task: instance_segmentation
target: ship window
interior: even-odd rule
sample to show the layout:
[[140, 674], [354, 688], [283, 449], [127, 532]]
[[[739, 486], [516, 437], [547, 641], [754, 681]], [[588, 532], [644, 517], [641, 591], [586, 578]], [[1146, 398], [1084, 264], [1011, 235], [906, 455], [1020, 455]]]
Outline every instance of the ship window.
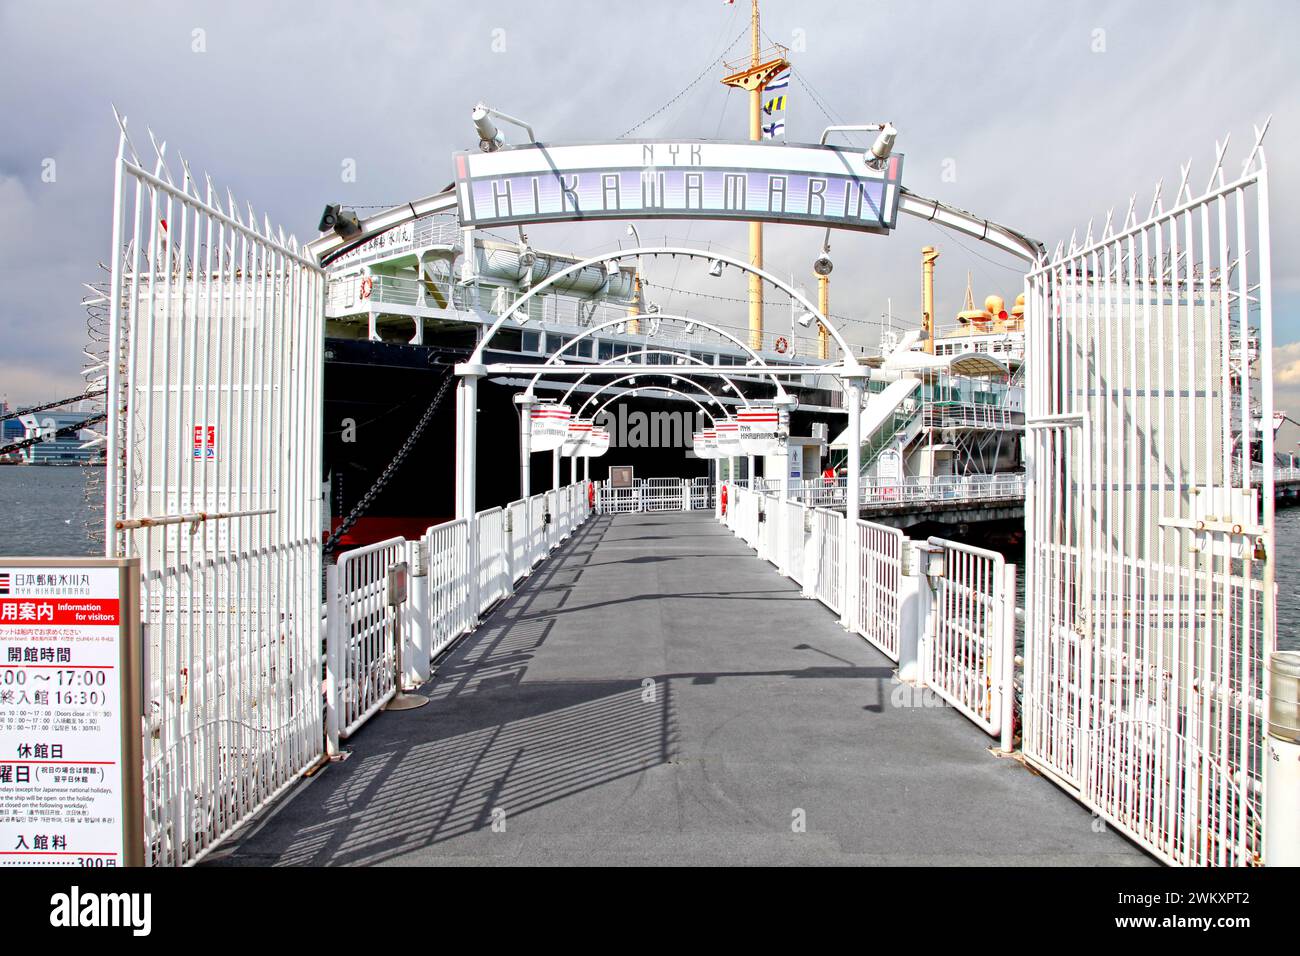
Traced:
[[599, 360], [604, 361], [613, 358], [614, 354], [613, 347], [614, 343], [608, 340], [598, 340], [598, 356]]
[[523, 352], [521, 334], [518, 330], [507, 328], [501, 328], [492, 338], [490, 344], [492, 348], [510, 352]]
[[539, 349], [539, 333], [532, 331], [523, 331], [521, 334], [521, 351], [528, 353], [536, 353]]
[[573, 350], [578, 357], [587, 358], [589, 359], [593, 357], [594, 341], [590, 338], [584, 338], [577, 342]]

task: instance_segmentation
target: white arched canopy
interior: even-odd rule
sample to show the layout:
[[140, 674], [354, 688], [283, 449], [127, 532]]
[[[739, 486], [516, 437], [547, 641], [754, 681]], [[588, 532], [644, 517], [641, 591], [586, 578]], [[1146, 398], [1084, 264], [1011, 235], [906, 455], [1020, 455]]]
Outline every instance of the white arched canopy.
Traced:
[[[753, 363], [742, 368], [752, 369], [771, 379], [779, 395], [785, 395], [784, 387], [777, 375], [782, 373], [782, 366], [772, 366], [743, 341], [723, 328], [701, 319], [683, 315], [659, 313], [645, 313], [657, 320], [676, 322], [686, 325], [696, 325], [714, 332], [734, 344], [750, 356]], [[589, 328], [575, 336], [539, 366], [526, 391], [530, 396], [537, 381], [548, 371], [553, 372], [562, 366], [562, 355], [579, 342], [605, 329], [626, 323], [632, 316], [605, 321]], [[647, 351], [665, 351], [661, 349], [648, 350], [639, 348], [633, 355]]]
[[[657, 348], [637, 350], [637, 355], [659, 354], [686, 360], [687, 367], [670, 366], [671, 371], [665, 370], [663, 366], [637, 366], [638, 371], [648, 374], [679, 375], [685, 377], [693, 375], [711, 375], [721, 379], [740, 399], [746, 405], [750, 404], [749, 400], [729, 376], [696, 356], [668, 349]], [[627, 356], [616, 356], [601, 362], [572, 383], [561, 398], [561, 404], [566, 403], [574, 390], [593, 375], [599, 374], [603, 371], [618, 372], [628, 367]], [[528, 391], [532, 390], [538, 379], [536, 375], [529, 385]], [[657, 372], [650, 369], [662, 370]]]
[[[473, 374], [472, 370], [482, 365], [484, 352], [497, 332], [506, 321], [514, 320], [523, 325], [529, 321], [527, 305], [537, 295], [571, 275], [596, 264], [616, 262], [626, 258], [665, 255], [724, 262], [746, 273], [755, 275], [784, 292], [796, 301], [824, 327], [840, 348], [843, 356], [842, 362], [847, 370], [856, 371], [859, 367], [850, 345], [833, 323], [797, 288], [772, 274], [730, 254], [684, 247], [664, 246], [647, 246], [611, 252], [579, 261], [559, 271], [532, 287], [492, 324], [478, 344], [472, 356], [462, 369], [462, 374]], [[745, 350], [762, 365], [767, 365], [756, 352], [744, 345]], [[686, 319], [701, 325], [707, 324], [695, 319]], [[655, 313], [656, 320], [664, 318], [663, 314]]]
[[[637, 377], [653, 374], [642, 369], [638, 370], [607, 382], [585, 400], [579, 411], [590, 405], [605, 391]], [[712, 422], [715, 417], [706, 410], [702, 404], [683, 391], [664, 385], [655, 384], [638, 387], [633, 385], [613, 398], [627, 397], [632, 392], [642, 390], [655, 390], [672, 392], [695, 402], [709, 417]], [[717, 405], [725, 417], [727, 410], [718, 398], [698, 383], [687, 380], [691, 384], [696, 386], [704, 396]]]

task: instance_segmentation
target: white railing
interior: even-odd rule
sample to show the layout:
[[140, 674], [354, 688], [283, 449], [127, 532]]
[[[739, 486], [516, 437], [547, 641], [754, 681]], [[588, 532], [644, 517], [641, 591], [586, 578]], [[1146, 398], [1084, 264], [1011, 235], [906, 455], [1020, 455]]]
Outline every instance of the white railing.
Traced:
[[413, 687], [429, 677], [429, 662], [475, 625], [484, 612], [512, 593], [517, 582], [588, 517], [585, 481], [500, 507], [479, 511], [472, 520], [462, 519], [429, 528], [418, 543], [396, 538], [343, 553], [327, 579], [326, 649], [326, 742], [330, 753], [338, 753], [339, 744], [379, 711], [395, 692], [395, 612], [386, 604], [388, 571], [401, 562], [409, 564], [408, 599], [401, 609], [403, 679]]
[[707, 478], [686, 479], [678, 478], [635, 479], [632, 488], [611, 488], [607, 482], [597, 482], [597, 509], [604, 514], [671, 512], [691, 510], [708, 510], [712, 497], [713, 487]]
[[[1024, 498], [1025, 479], [1022, 473], [1000, 473], [986, 475], [915, 477], [896, 479], [865, 477], [861, 479], [859, 501], [863, 508], [886, 507], [910, 504], [981, 502], [1015, 502]], [[839, 477], [790, 480], [790, 497], [818, 507], [843, 507], [846, 499], [846, 478]]]
[[480, 612], [511, 592], [515, 580], [510, 568], [511, 544], [507, 539], [505, 509], [499, 507], [477, 512], [474, 524], [477, 530], [479, 580], [478, 585], [479, 604], [478, 611]]
[[330, 732], [345, 740], [393, 696], [397, 689], [394, 680], [395, 654], [393, 622], [394, 609], [387, 604], [387, 580], [390, 569], [406, 558], [406, 540], [396, 537], [344, 553], [328, 578], [336, 582], [331, 589], [335, 600], [330, 612], [329, 626], [334, 632], [326, 638], [330, 659], [328, 668], [334, 696]]
[[859, 519], [857, 523], [857, 563], [859, 612], [857, 618], [857, 631], [896, 663], [899, 659], [901, 627], [900, 613], [902, 562], [905, 537], [901, 531]]
[[705, 510], [712, 506], [713, 485], [707, 477], [697, 477], [690, 482], [690, 510]]
[[924, 682], [992, 736], [1002, 735], [1008, 750], [1012, 717], [1016, 582], [1014, 565], [1007, 565], [1002, 554], [938, 538], [928, 540], [943, 565], [930, 574], [935, 589], [930, 631], [923, 645], [922, 670]]
[[1012, 748], [1015, 647], [1015, 572], [999, 554], [941, 539], [910, 543], [901, 531], [859, 519], [849, 542], [850, 552], [846, 560], [846, 518], [843, 514], [765, 492], [754, 492], [728, 483], [723, 524], [787, 576], [801, 584], [804, 593], [840, 615], [841, 623], [899, 664], [900, 675], [930, 687], [990, 735], [1000, 736], [1003, 750]]
[[808, 577], [804, 588], [810, 588], [813, 596], [838, 614], [842, 608], [841, 597], [843, 581], [842, 558], [844, 547], [844, 528], [845, 517], [839, 513], [818, 508], [811, 513], [812, 563], [815, 570]]
[[427, 595], [426, 607], [429, 623], [429, 640], [425, 660], [435, 657], [471, 627], [476, 617], [471, 608], [471, 590], [469, 576], [469, 523], [465, 518], [428, 528], [424, 537], [426, 567], [424, 585]]
[[683, 481], [679, 478], [649, 478], [639, 480], [641, 495], [641, 509], [647, 512], [674, 511], [686, 510], [683, 492]]

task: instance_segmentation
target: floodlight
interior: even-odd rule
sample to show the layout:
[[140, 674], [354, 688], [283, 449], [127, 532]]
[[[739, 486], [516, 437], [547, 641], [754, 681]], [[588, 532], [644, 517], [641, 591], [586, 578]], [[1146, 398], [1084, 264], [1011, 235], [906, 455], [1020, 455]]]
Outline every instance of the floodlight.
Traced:
[[505, 143], [504, 135], [492, 120], [489, 114], [490, 110], [482, 104], [478, 104], [472, 111], [472, 119], [480, 139], [479, 148], [484, 152], [494, 152], [500, 149]]

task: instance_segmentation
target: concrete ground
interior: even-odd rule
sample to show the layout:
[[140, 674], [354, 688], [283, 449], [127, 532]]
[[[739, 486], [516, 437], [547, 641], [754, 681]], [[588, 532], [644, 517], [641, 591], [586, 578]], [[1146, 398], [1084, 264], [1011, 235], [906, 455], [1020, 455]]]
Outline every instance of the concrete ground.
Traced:
[[706, 514], [604, 516], [588, 523], [476, 631], [440, 662], [423, 709], [380, 714], [346, 743], [352, 756], [304, 782], [208, 857], [216, 865], [506, 864], [688, 864], [1149, 865], [1152, 861], [1050, 782], [986, 751], [992, 741], [955, 711], [892, 680], [892, 662], [855, 636]]

